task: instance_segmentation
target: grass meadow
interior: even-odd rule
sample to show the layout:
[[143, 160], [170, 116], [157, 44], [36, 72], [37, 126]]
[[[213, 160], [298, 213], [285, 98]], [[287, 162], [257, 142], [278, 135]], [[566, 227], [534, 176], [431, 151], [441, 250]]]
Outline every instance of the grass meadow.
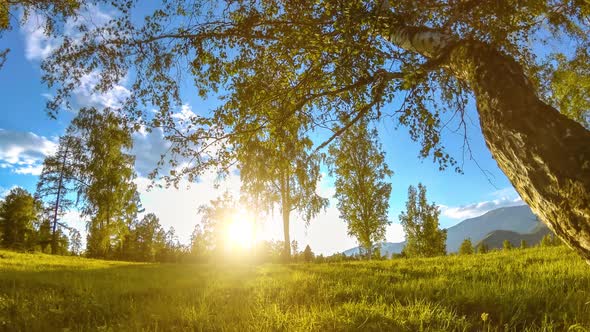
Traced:
[[371, 262], [350, 262], [326, 264], [255, 265], [241, 264], [140, 264], [0, 251], [0, 330], [17, 331], [71, 331], [88, 330], [111, 331], [443, 331], [590, 331], [590, 267], [566, 247], [552, 247], [489, 253], [484, 255], [454, 256], [424, 259], [401, 259]]

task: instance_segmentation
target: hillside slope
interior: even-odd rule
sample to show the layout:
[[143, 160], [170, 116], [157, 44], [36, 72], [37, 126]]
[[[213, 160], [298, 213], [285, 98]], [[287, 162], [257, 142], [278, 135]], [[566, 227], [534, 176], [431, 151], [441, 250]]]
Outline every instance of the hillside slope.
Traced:
[[496, 231], [509, 231], [524, 234], [534, 232], [541, 224], [527, 205], [521, 205], [523, 206], [505, 207], [490, 211], [478, 217], [467, 219], [447, 229], [447, 252], [457, 252], [464, 239], [470, 238], [473, 244], [480, 241], [490, 233]]
[[[540, 222], [532, 212], [529, 207], [525, 205], [519, 206], [505, 207], [489, 211], [481, 216], [464, 220], [453, 226], [447, 229], [447, 239], [446, 246], [449, 253], [458, 251], [461, 244], [466, 238], [470, 238], [473, 243], [477, 243], [484, 239], [488, 234], [497, 231], [508, 231], [525, 235], [531, 233], [535, 233], [538, 229], [547, 230], [546, 226]], [[385, 242], [381, 244], [381, 253], [385, 255], [390, 256], [395, 253], [400, 253], [405, 245], [405, 242], [393, 243], [389, 242]], [[355, 247], [342, 252], [348, 256], [359, 254], [359, 247]], [[531, 241], [534, 241], [539, 234], [531, 237]], [[505, 233], [498, 233], [493, 239], [500, 236]], [[520, 240], [516, 241], [519, 245]], [[515, 239], [518, 238], [510, 235]]]
[[544, 236], [548, 234], [553, 234], [548, 227], [544, 226], [537, 229], [537, 230], [531, 233], [527, 233], [525, 234], [509, 231], [500, 230], [491, 232], [475, 245], [478, 246], [484, 244], [491, 249], [499, 249], [503, 247], [503, 243], [506, 239], [511, 243], [513, 247], [519, 247], [522, 240], [526, 241], [528, 246], [533, 246], [538, 244]]

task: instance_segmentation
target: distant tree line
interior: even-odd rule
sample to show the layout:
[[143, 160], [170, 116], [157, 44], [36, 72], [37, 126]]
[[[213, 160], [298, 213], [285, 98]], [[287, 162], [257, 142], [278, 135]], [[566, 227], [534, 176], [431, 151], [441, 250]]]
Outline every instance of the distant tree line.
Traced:
[[[457, 254], [462, 255], [468, 255], [476, 253], [481, 254], [489, 253], [491, 249], [484, 243], [479, 243], [475, 248], [472, 242], [468, 237], [462, 243]], [[541, 238], [541, 240], [535, 245], [538, 247], [550, 247], [555, 246], [564, 245], [563, 241], [551, 234], [547, 234]], [[520, 242], [519, 246], [517, 246], [507, 239], [502, 242], [502, 251], [509, 251], [515, 249], [526, 249], [530, 247], [530, 244], [526, 240], [522, 239]]]
[[50, 244], [54, 253], [67, 254], [71, 242], [72, 252], [79, 249], [79, 243], [80, 239], [77, 231], [70, 229], [70, 234], [66, 234], [63, 228], [52, 234], [50, 220], [44, 212], [42, 202], [22, 188], [17, 187], [10, 190], [4, 199], [0, 201], [0, 238], [2, 247], [15, 250], [26, 251], [37, 250], [35, 251], [49, 252]]

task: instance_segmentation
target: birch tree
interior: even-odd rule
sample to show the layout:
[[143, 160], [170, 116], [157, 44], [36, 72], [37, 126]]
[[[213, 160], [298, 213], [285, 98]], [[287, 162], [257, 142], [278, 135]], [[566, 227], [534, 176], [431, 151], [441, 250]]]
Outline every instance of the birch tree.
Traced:
[[289, 260], [291, 256], [290, 223], [293, 212], [297, 213], [307, 224], [327, 205], [327, 200], [316, 193], [317, 185], [320, 179], [320, 158], [311, 154], [314, 142], [304, 134], [309, 127], [308, 119], [304, 115], [284, 114], [285, 108], [275, 107], [266, 112], [259, 112], [259, 120], [246, 122], [250, 127], [257, 126], [261, 123], [267, 123], [264, 131], [256, 131], [249, 135], [234, 136], [229, 140], [234, 144], [232, 148], [239, 168], [243, 194], [250, 196], [250, 201], [257, 202], [259, 207], [269, 215], [276, 207], [280, 210], [283, 228], [283, 250], [282, 255], [285, 260]]

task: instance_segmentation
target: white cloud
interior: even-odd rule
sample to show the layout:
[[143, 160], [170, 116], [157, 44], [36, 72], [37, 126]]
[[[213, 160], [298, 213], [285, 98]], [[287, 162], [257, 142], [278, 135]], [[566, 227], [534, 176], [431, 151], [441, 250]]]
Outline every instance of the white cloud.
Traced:
[[46, 19], [42, 16], [35, 13], [31, 13], [27, 20], [21, 27], [21, 31], [25, 36], [25, 57], [29, 60], [43, 60], [49, 56], [54, 51], [58, 45], [59, 41], [48, 37], [44, 31], [44, 27], [46, 23]]
[[[72, 92], [73, 100], [75, 102], [74, 109], [82, 107], [108, 107], [116, 109], [121, 107], [122, 101], [130, 96], [130, 91], [124, 86], [125, 80], [114, 85], [114, 87], [108, 91], [99, 91], [96, 89], [100, 79], [98, 69], [83, 77]], [[40, 61], [44, 60], [48, 57], [59, 47], [62, 42], [62, 38], [48, 36], [45, 31], [46, 19], [44, 16], [38, 13], [32, 12], [21, 27], [21, 32], [25, 38], [25, 57], [30, 61]], [[70, 18], [65, 22], [63, 34], [72, 39], [74, 43], [82, 37], [79, 26], [84, 25], [91, 28], [104, 26], [113, 18], [109, 14], [104, 12], [97, 5], [88, 5], [80, 10], [75, 18]], [[43, 96], [47, 98], [52, 96], [44, 92]]]
[[0, 187], [0, 200], [5, 198], [9, 193], [12, 189], [17, 188], [20, 186], [14, 185], [9, 188]]
[[[135, 164], [135, 170], [138, 172], [139, 176], [146, 176], [154, 170], [161, 158], [161, 156], [167, 153], [171, 145], [171, 143], [165, 140], [162, 129], [160, 128], [156, 128], [149, 132], [144, 129], [133, 135], [134, 145], [131, 153], [136, 157]], [[167, 165], [163, 165], [162, 173], [167, 173], [169, 168]]]
[[27, 175], [40, 175], [43, 169], [43, 165], [39, 163], [40, 164], [34, 165], [29, 165], [15, 169], [14, 173], [18, 174]]
[[491, 210], [503, 207], [523, 205], [524, 203], [520, 197], [512, 187], [508, 187], [491, 193], [490, 196], [496, 199], [473, 203], [471, 204], [455, 207], [440, 205], [441, 212], [443, 216], [453, 219], [460, 220], [476, 217], [482, 215]]
[[39, 175], [41, 171], [41, 167], [43, 160], [46, 156], [55, 152], [57, 148], [57, 143], [43, 136], [39, 136], [31, 132], [23, 132], [0, 129], [0, 160], [1, 162], [0, 167], [5, 168], [10, 168], [14, 173], [23, 174]]
[[85, 233], [87, 219], [81, 215], [80, 211], [75, 210], [71, 210], [69, 211], [68, 211], [61, 217], [60, 222], [61, 222], [67, 225], [76, 229], [81, 232]]
[[[36, 12], [27, 13], [28, 15], [23, 25], [21, 25], [21, 32], [25, 38], [25, 56], [27, 60], [34, 61], [44, 60], [56, 50], [62, 42], [62, 38], [53, 37], [48, 35], [45, 30], [47, 19], [41, 14]], [[81, 24], [92, 27], [97, 27], [104, 26], [113, 17], [92, 3], [78, 11], [77, 15], [73, 16], [66, 20], [63, 33], [65, 36], [69, 37], [75, 41], [81, 38], [82, 34], [78, 28]]]
[[188, 104], [184, 103], [181, 107], [181, 108], [180, 112], [174, 113], [172, 116], [172, 118], [179, 120], [180, 124], [187, 124], [192, 119], [196, 117], [196, 114], [192, 111], [192, 107]]
[[114, 109], [117, 109], [121, 107], [123, 102], [129, 97], [131, 93], [124, 85], [126, 80], [122, 80], [119, 84], [115, 84], [111, 90], [105, 92], [97, 91], [97, 87], [100, 80], [100, 75], [98, 71], [93, 71], [93, 72], [82, 77], [79, 85], [74, 89], [72, 94], [75, 102], [74, 108], [83, 107], [94, 107], [101, 108], [106, 107]]

